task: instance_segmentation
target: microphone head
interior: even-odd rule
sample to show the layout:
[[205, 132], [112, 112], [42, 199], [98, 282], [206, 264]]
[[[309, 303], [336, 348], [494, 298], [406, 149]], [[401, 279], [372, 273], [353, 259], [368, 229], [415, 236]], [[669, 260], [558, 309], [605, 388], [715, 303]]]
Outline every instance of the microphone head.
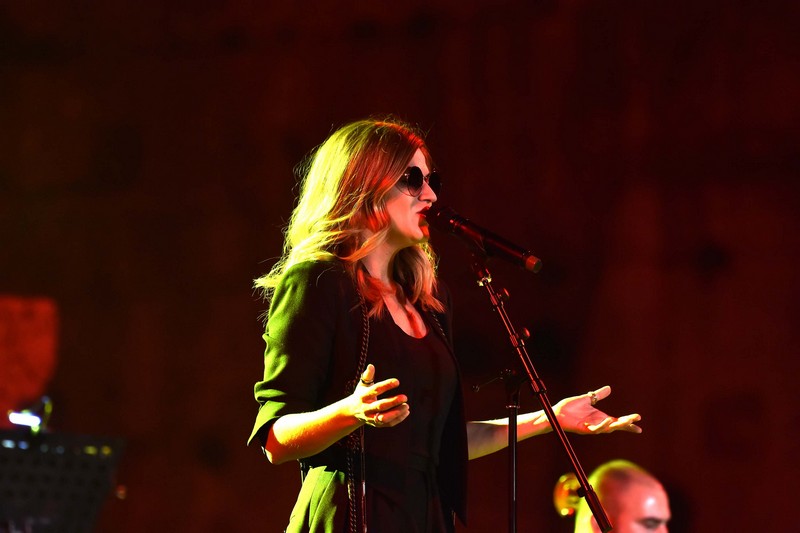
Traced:
[[437, 203], [433, 203], [426, 213], [426, 219], [430, 225], [439, 230], [449, 232], [454, 232], [456, 221], [458, 217], [457, 213], [452, 209], [446, 206]]
[[542, 265], [541, 261], [528, 250], [520, 247], [475, 224], [452, 209], [446, 206], [434, 203], [426, 213], [426, 219], [429, 225], [439, 230], [455, 235], [465, 242], [472, 251], [486, 257], [492, 256], [499, 257], [516, 264], [527, 270], [535, 273], [539, 271]]

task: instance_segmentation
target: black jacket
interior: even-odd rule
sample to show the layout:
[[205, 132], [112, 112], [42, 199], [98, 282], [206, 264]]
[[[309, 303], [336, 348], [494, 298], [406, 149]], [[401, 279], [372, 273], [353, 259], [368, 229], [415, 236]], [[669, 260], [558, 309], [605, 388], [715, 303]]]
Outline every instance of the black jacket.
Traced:
[[[289, 268], [272, 296], [266, 332], [263, 337], [266, 343], [264, 369], [264, 379], [255, 385], [255, 396], [260, 406], [248, 444], [257, 436], [263, 446], [269, 426], [285, 414], [312, 411], [339, 400], [352, 392], [352, 384], [357, 375], [363, 335], [363, 316], [358, 293], [351, 276], [338, 261], [303, 262]], [[462, 522], [466, 522], [466, 477], [467, 449], [466, 426], [459, 377], [459, 385], [446, 422], [442, 438], [437, 477], [443, 503], [455, 512]], [[452, 355], [451, 303], [448, 291], [440, 284], [439, 298], [446, 305], [446, 312], [436, 316], [444, 331], [433, 328], [439, 336], [443, 335]], [[302, 461], [308, 464], [315, 465], [328, 464], [338, 468], [341, 463], [341, 448], [332, 446], [319, 454]]]

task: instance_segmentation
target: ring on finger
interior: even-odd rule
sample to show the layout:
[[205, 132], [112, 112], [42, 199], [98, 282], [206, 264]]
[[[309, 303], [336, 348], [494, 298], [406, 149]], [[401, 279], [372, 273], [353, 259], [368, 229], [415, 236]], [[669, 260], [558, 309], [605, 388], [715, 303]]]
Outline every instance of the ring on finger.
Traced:
[[362, 378], [360, 378], [361, 383], [366, 386], [370, 386], [374, 384], [374, 380], [366, 380]]
[[588, 393], [590, 397], [591, 406], [595, 406], [597, 404], [598, 400], [598, 398], [595, 391], [591, 391]]

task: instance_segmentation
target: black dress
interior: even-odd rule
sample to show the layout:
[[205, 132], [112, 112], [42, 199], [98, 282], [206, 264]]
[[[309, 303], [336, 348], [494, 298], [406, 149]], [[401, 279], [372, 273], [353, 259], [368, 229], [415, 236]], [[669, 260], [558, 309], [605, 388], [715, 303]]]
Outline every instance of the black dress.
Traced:
[[[440, 326], [434, 321], [426, 319], [427, 333], [423, 338], [411, 337], [395, 324], [388, 312], [383, 318], [373, 319], [368, 361], [376, 366], [376, 381], [393, 377], [399, 380], [400, 386], [386, 394], [406, 394], [411, 414], [401, 424], [390, 428], [365, 428], [365, 439], [367, 494], [367, 520], [371, 530], [416, 533], [452, 531], [452, 517], [444, 516], [437, 487], [436, 472], [445, 421], [455, 395], [458, 381], [456, 367], [444, 342], [433, 330]], [[420, 313], [424, 318], [430, 315]]]

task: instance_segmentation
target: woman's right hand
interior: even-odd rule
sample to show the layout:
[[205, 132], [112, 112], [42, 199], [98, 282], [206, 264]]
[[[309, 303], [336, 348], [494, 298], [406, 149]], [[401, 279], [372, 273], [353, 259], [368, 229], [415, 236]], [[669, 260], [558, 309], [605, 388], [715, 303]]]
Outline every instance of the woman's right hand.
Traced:
[[396, 426], [406, 419], [410, 413], [407, 396], [402, 394], [383, 398], [378, 398], [383, 394], [400, 386], [399, 380], [393, 378], [377, 382], [374, 381], [375, 373], [375, 366], [368, 363], [356, 388], [351, 397], [355, 404], [354, 408], [356, 417], [364, 423], [377, 428]]
[[334, 403], [313, 411], [283, 415], [272, 424], [265, 443], [265, 449], [268, 459], [275, 464], [311, 456], [319, 453], [364, 424], [379, 428], [396, 426], [408, 417], [410, 411], [407, 401], [407, 396], [401, 394], [384, 398], [379, 398], [382, 394], [397, 388], [400, 384], [398, 379], [389, 379], [374, 383], [375, 369], [373, 365], [368, 365], [353, 393]]

